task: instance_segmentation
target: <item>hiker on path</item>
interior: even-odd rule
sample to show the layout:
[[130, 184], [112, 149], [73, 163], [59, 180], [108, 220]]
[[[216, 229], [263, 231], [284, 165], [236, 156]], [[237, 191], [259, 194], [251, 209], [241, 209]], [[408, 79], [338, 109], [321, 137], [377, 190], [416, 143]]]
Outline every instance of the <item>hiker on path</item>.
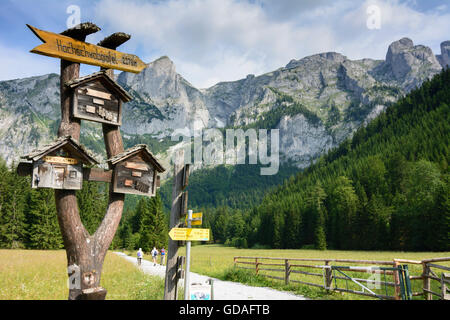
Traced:
[[163, 247], [161, 250], [161, 265], [164, 265], [165, 261], [165, 250]]
[[158, 253], [158, 250], [156, 248], [155, 246], [151, 252], [152, 257], [154, 265], [155, 267], [157, 262], [158, 261], [156, 261]]
[[140, 267], [141, 263], [143, 256], [142, 248], [139, 248], [138, 253], [137, 251], [137, 256], [138, 264]]

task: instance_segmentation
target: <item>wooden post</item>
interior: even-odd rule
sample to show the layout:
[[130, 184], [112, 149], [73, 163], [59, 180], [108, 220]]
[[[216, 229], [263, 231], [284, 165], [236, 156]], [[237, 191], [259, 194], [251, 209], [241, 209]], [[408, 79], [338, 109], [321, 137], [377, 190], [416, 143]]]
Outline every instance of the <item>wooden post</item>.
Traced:
[[288, 285], [290, 280], [289, 281], [290, 275], [290, 267], [289, 260], [287, 259], [285, 259], [285, 284]]
[[430, 269], [427, 263], [425, 262], [422, 263], [423, 271], [422, 275], [423, 279], [423, 295], [425, 300], [431, 300], [433, 299], [432, 294], [427, 291], [431, 290], [431, 282], [429, 277], [430, 273]]
[[[69, 277], [75, 277], [75, 286], [69, 287], [69, 300], [94, 298], [95, 299], [103, 299], [106, 295], [106, 290], [99, 288], [100, 278], [104, 255], [110, 243], [100, 243], [95, 236], [90, 236], [80, 219], [75, 191], [63, 190], [55, 190], [55, 198], [59, 225], [66, 250]], [[60, 88], [61, 106], [61, 122], [58, 131], [58, 137], [69, 136], [78, 141], [80, 137], [81, 121], [72, 118], [70, 113], [71, 103], [71, 90], [66, 87], [65, 83], [79, 77], [80, 64], [63, 60], [61, 60]], [[94, 33], [100, 30], [98, 27], [90, 23], [86, 23], [65, 31], [63, 34], [84, 42], [87, 35]], [[72, 274], [72, 270], [76, 270], [76, 274]]]
[[[79, 285], [69, 288], [69, 300], [103, 300], [107, 294], [106, 290], [100, 287], [101, 272], [105, 256], [117, 229], [122, 215], [125, 194], [117, 194], [112, 192], [112, 186], [110, 188], [108, 208], [104, 218], [94, 235], [88, 233], [81, 221], [79, 213], [75, 191], [55, 190], [56, 207], [58, 214], [58, 220], [67, 254], [69, 279], [77, 278]], [[67, 82], [79, 77], [80, 64], [61, 60], [61, 76], [60, 80], [61, 98], [61, 122], [58, 132], [59, 137], [68, 135], [78, 141], [80, 138], [81, 120], [72, 118], [70, 113], [72, 91], [66, 86]], [[112, 126], [103, 126], [106, 149], [108, 157], [115, 156], [124, 150], [119, 128]], [[101, 29], [91, 23], [84, 23], [62, 33], [77, 40], [84, 41], [87, 35], [97, 32]], [[77, 275], [71, 272], [76, 269]]]
[[[395, 300], [401, 300], [401, 293], [400, 284], [400, 280], [399, 275], [400, 277], [399, 271], [395, 270], [393, 271], [393, 275], [395, 286]], [[395, 260], [394, 259], [393, 266], [394, 268], [398, 268], [399, 264], [400, 263]]]
[[448, 287], [447, 282], [450, 278], [450, 273], [442, 273], [441, 276], [441, 300], [450, 300], [450, 294], [448, 293], [447, 293], [449, 288]]
[[[332, 281], [332, 271], [330, 267], [326, 267], [325, 270], [325, 285], [327, 292], [331, 289]], [[331, 261], [326, 260], [325, 263], [326, 266], [329, 266], [329, 262]]]
[[259, 267], [258, 258], [255, 258], [255, 270], [257, 276], [259, 272]]
[[177, 258], [177, 273], [176, 277], [175, 294], [175, 300], [178, 300], [178, 290], [177, 285], [179, 280], [185, 278], [185, 271], [183, 270], [183, 266], [184, 266], [186, 262], [185, 260], [186, 260], [184, 256], [180, 256], [178, 257]]
[[[184, 149], [178, 149], [174, 156], [174, 173], [173, 182], [172, 203], [169, 230], [179, 226], [181, 216], [180, 216], [182, 204], [183, 179], [184, 165]], [[164, 300], [175, 300], [177, 292], [177, 268], [178, 246], [179, 248], [178, 242], [169, 238], [165, 283]]]

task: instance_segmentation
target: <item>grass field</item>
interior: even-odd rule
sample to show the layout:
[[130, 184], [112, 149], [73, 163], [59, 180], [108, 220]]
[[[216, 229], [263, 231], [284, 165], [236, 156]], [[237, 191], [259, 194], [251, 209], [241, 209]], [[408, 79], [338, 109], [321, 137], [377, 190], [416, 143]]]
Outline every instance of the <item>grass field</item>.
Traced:
[[[238, 256], [248, 256], [294, 258], [312, 258], [329, 259], [334, 258], [372, 260], [391, 260], [395, 258], [417, 260], [439, 257], [450, 257], [450, 252], [390, 252], [294, 250], [239, 249], [217, 245], [198, 245], [192, 247], [191, 263], [191, 271], [225, 280], [237, 281], [257, 286], [268, 286], [282, 290], [288, 290], [315, 299], [369, 299], [365, 297], [352, 294], [326, 293], [323, 289], [297, 284], [284, 285], [283, 281], [269, 279], [259, 276], [255, 276], [254, 271], [233, 268], [233, 257]], [[65, 251], [0, 250], [0, 300], [66, 300], [68, 294], [66, 260]], [[163, 298], [164, 283], [163, 279], [146, 275], [141, 272], [132, 264], [110, 252], [105, 259], [102, 275], [101, 286], [108, 290], [107, 299], [112, 300], [159, 300]], [[302, 280], [315, 283], [321, 283], [322, 278], [295, 274]], [[421, 275], [421, 266], [410, 266], [411, 275]], [[412, 282], [414, 291], [421, 291], [421, 280]], [[433, 281], [433, 290], [438, 292], [437, 282]], [[180, 248], [179, 255], [185, 255], [184, 248]], [[136, 251], [126, 253], [135, 257]], [[150, 255], [145, 255], [145, 259], [150, 259]], [[448, 266], [448, 263], [440, 263]]]
[[[343, 259], [366, 260], [383, 260], [390, 261], [397, 259], [423, 260], [428, 258], [445, 257], [450, 257], [450, 252], [405, 252], [383, 251], [346, 251], [328, 250], [324, 251], [316, 250], [280, 249], [240, 249], [218, 245], [196, 245], [192, 247], [191, 262], [191, 271], [201, 274], [225, 280], [230, 280], [249, 283], [253, 285], [268, 286], [280, 289], [293, 291], [311, 298], [324, 299], [371, 299], [368, 297], [352, 294], [334, 293], [328, 294], [323, 289], [294, 283], [287, 286], [284, 285], [283, 281], [254, 276], [254, 272], [245, 270], [237, 272], [233, 269], [233, 257], [239, 256], [295, 258]], [[323, 279], [319, 277], [295, 274], [291, 275], [291, 279], [296, 279], [319, 284], [323, 284]], [[421, 265], [409, 265], [411, 275], [419, 275], [423, 272]], [[417, 292], [421, 291], [422, 285], [422, 280], [411, 281], [413, 292]], [[439, 292], [438, 283], [432, 280], [433, 290]], [[179, 255], [185, 255], [185, 247], [179, 248]], [[347, 285], [344, 280], [339, 280], [338, 285], [343, 287]], [[362, 275], [358, 273], [353, 276], [369, 278], [368, 274]], [[322, 272], [315, 269], [302, 269], [311, 272]], [[389, 295], [393, 295], [393, 288], [388, 288]], [[283, 277], [283, 274], [278, 274], [266, 272], [266, 273]], [[350, 283], [350, 287], [354, 289], [359, 288]], [[135, 256], [136, 252], [128, 252], [128, 254]], [[151, 256], [147, 255], [144, 257], [151, 261]], [[440, 263], [444, 265], [450, 266], [450, 263]], [[344, 262], [338, 265], [346, 265]], [[391, 278], [387, 281], [392, 281], [392, 275]]]
[[[0, 250], [0, 300], [67, 300], [68, 293], [66, 255], [64, 250], [52, 251], [12, 250]], [[163, 299], [164, 281], [157, 277], [145, 275], [132, 264], [110, 252], [106, 256], [101, 279], [101, 286], [107, 289], [107, 300], [159, 300]]]

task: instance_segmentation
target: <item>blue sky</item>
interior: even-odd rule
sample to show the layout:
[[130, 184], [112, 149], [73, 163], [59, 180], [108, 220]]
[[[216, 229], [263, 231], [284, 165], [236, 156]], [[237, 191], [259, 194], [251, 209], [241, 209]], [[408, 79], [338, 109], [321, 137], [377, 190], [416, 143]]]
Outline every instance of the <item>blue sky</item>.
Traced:
[[[414, 43], [430, 46], [436, 55], [440, 53], [440, 42], [450, 39], [450, 1], [353, 0], [180, 0], [153, 1], [139, 0], [62, 0], [0, 0], [0, 80], [4, 80], [59, 72], [59, 60], [29, 53], [40, 42], [24, 24], [30, 24], [38, 28], [58, 33], [65, 30], [69, 16], [66, 9], [73, 4], [81, 9], [81, 21], [92, 21], [102, 28], [101, 32], [88, 37], [87, 42], [96, 43], [113, 32], [122, 31], [132, 34], [132, 40], [119, 48], [120, 51], [137, 54], [146, 62], [150, 62], [163, 55], [169, 56], [174, 62], [178, 72], [197, 87], [208, 87], [220, 81], [231, 81], [240, 79], [251, 73], [257, 75], [274, 70], [285, 65], [292, 59], [299, 59], [312, 54], [330, 51], [339, 52], [352, 59], [367, 58], [384, 59], [389, 43], [406, 36], [412, 39]], [[367, 28], [369, 16], [366, 9], [375, 5], [379, 10], [380, 29]], [[94, 67], [82, 66], [82, 73], [86, 74], [98, 70]]]

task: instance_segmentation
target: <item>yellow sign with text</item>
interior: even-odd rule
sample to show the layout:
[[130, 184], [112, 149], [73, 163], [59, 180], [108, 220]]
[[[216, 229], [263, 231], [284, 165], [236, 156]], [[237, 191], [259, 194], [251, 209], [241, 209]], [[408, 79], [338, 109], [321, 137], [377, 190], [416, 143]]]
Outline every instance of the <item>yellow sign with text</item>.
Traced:
[[78, 160], [77, 159], [61, 157], [51, 156], [45, 156], [43, 159], [44, 161], [48, 163], [65, 164], [74, 165], [78, 164]]
[[[197, 226], [202, 225], [202, 214], [201, 212], [199, 213], [193, 213], [192, 216], [191, 226]], [[187, 217], [186, 215], [185, 221], [185, 225], [187, 225]]]
[[139, 73], [148, 66], [143, 62], [137, 56], [120, 52], [73, 39], [69, 37], [38, 29], [29, 25], [27, 25], [40, 40], [45, 43], [31, 50], [32, 53], [58, 58], [74, 62], [98, 66], [109, 69], [113, 69], [135, 73]]
[[209, 239], [210, 229], [190, 228], [172, 228], [169, 233], [170, 238], [175, 241], [209, 241]]

